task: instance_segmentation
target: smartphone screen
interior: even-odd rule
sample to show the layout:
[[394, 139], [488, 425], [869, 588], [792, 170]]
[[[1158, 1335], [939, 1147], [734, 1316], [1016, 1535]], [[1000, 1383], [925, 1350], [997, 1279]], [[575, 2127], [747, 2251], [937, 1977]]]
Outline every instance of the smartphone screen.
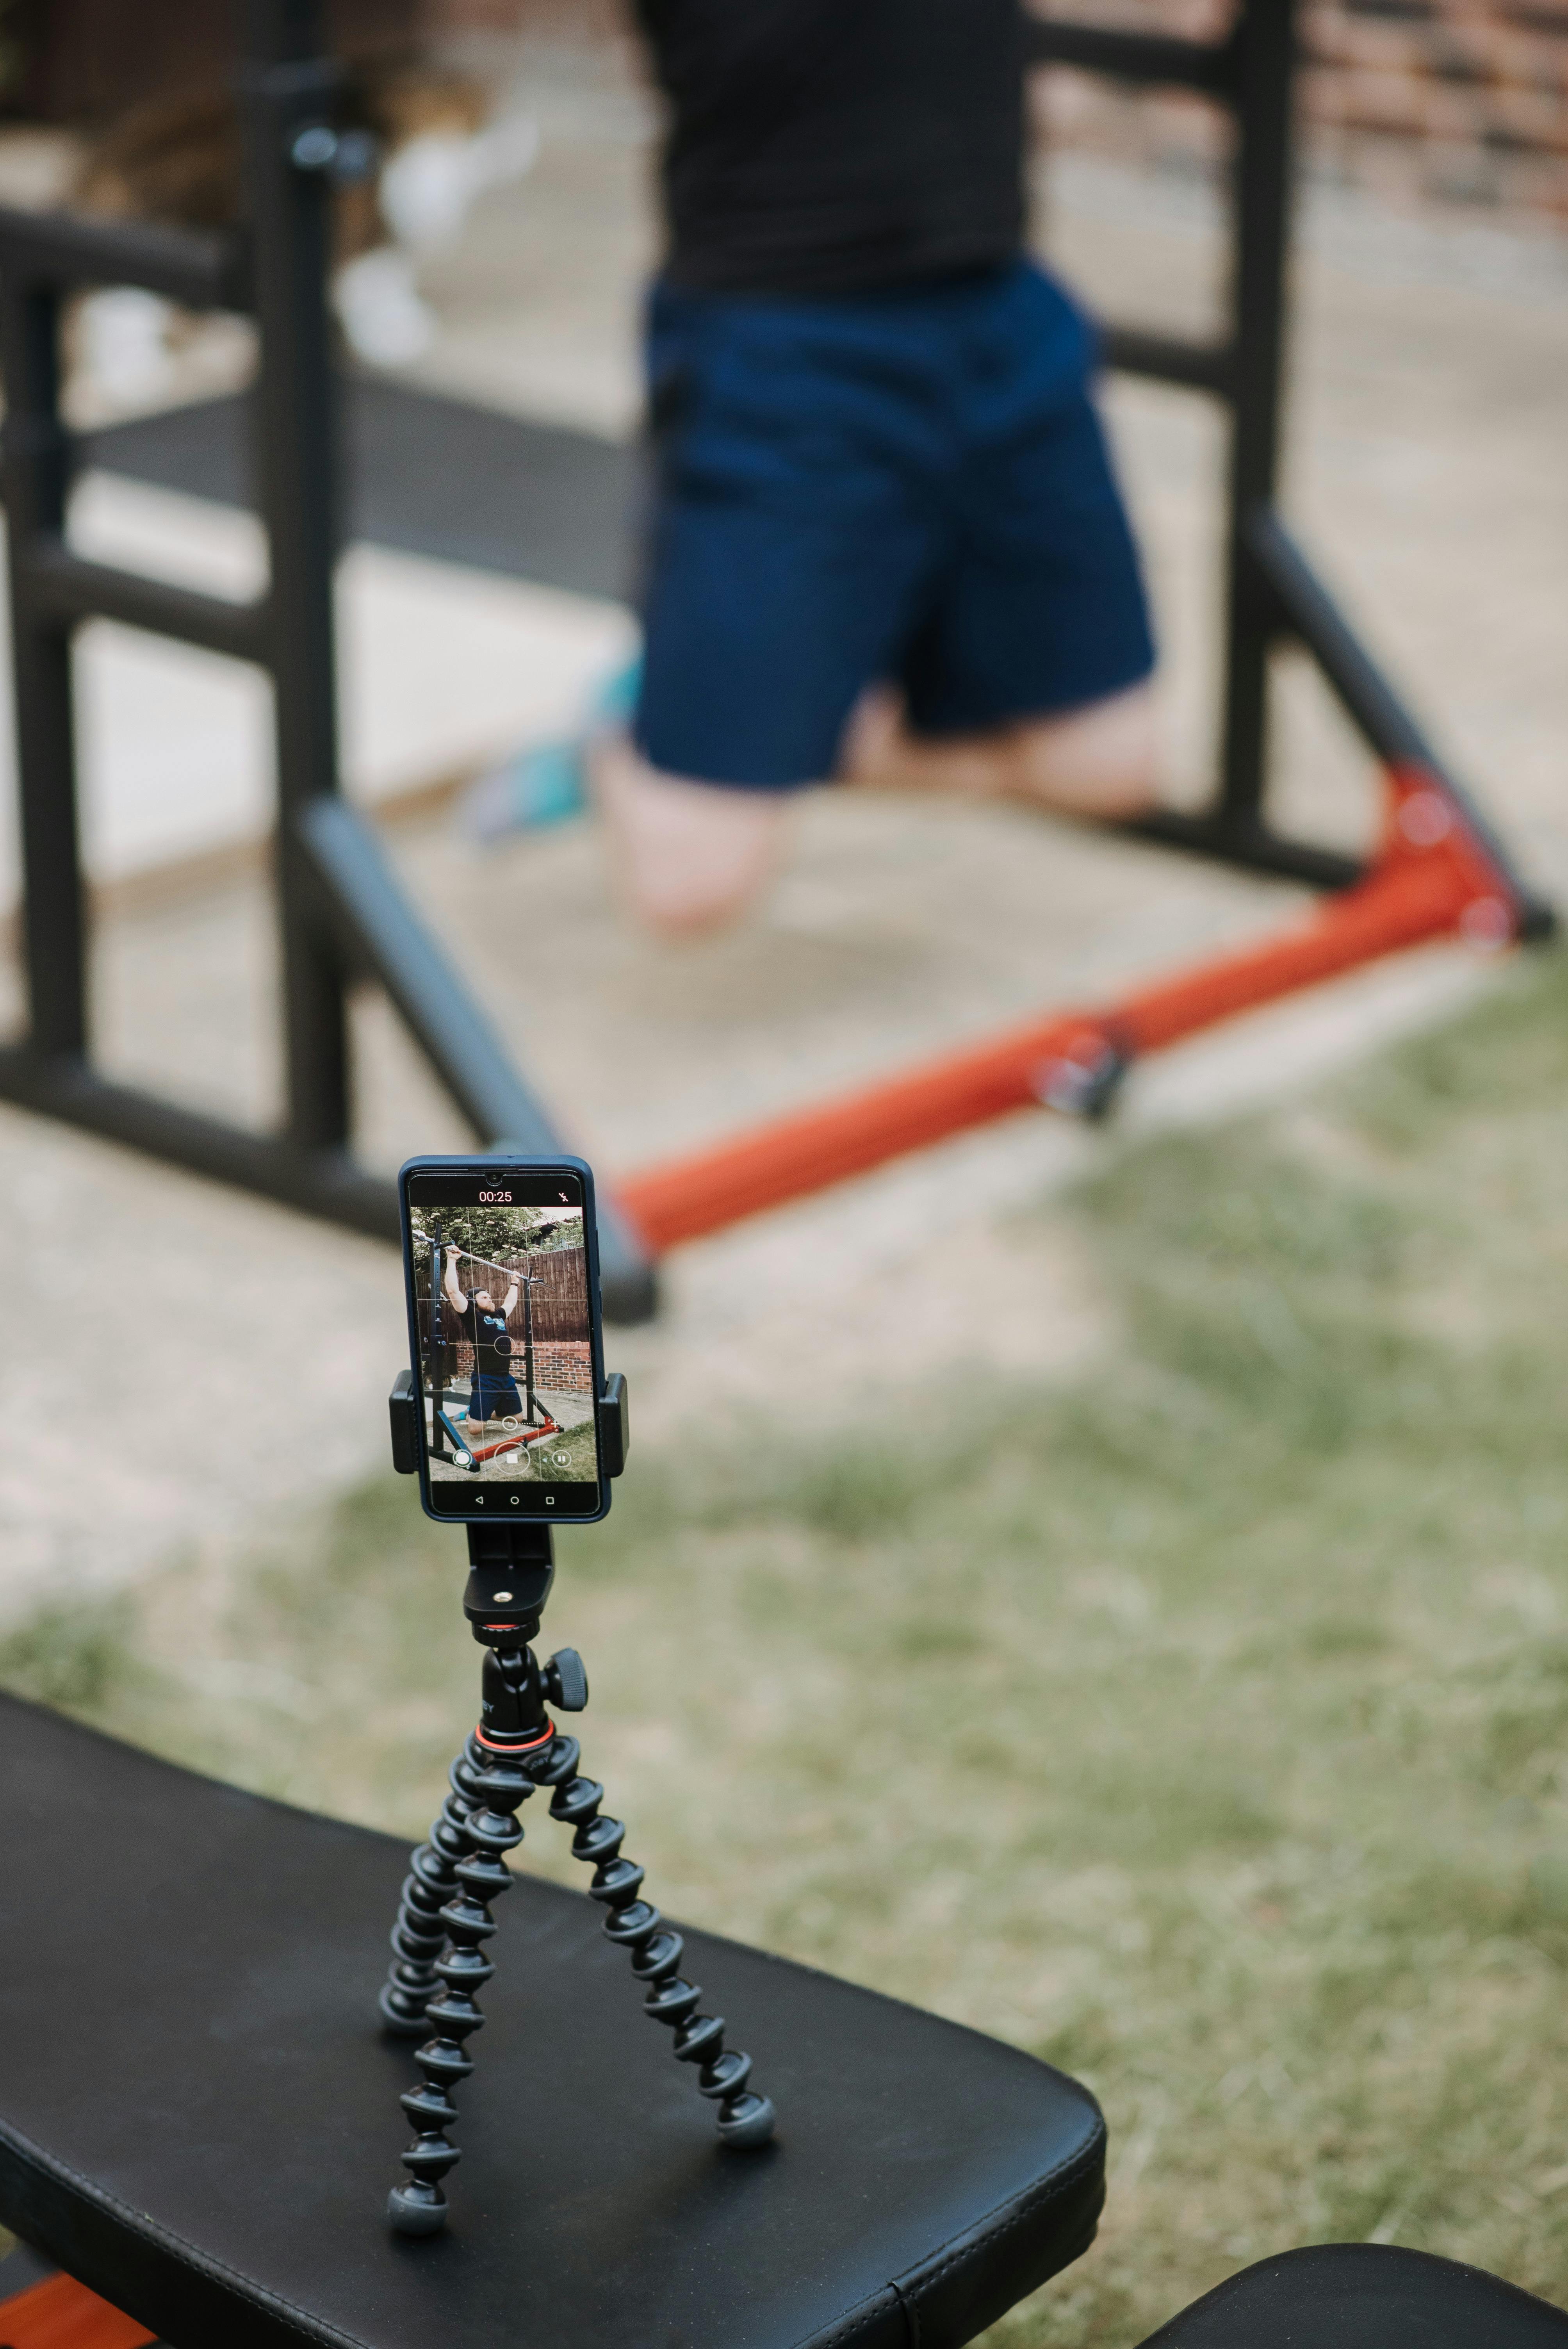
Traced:
[[597, 1517], [607, 1505], [600, 1458], [595, 1402], [602, 1387], [591, 1174], [579, 1162], [428, 1160], [411, 1162], [402, 1172], [407, 1287], [415, 1359], [423, 1402], [422, 1485], [428, 1508], [438, 1516], [536, 1516], [556, 1519]]

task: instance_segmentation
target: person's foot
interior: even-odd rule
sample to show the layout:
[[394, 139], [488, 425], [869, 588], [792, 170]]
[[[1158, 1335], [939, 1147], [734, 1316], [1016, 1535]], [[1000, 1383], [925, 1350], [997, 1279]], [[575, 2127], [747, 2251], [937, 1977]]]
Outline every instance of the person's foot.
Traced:
[[487, 844], [515, 833], [547, 828], [583, 814], [589, 804], [587, 764], [592, 744], [607, 729], [621, 727], [630, 719], [640, 688], [641, 659], [632, 661], [600, 686], [593, 697], [583, 730], [573, 736], [526, 746], [470, 785], [459, 806], [462, 828], [476, 843]]
[[788, 835], [791, 793], [717, 785], [668, 776], [648, 766], [624, 735], [601, 737], [588, 762], [594, 800], [603, 820], [616, 887], [639, 921], [667, 938], [692, 937], [728, 926], [756, 902], [777, 873]]
[[478, 844], [487, 844], [518, 832], [540, 829], [571, 820], [585, 811], [584, 744], [562, 740], [537, 745], [522, 750], [471, 784], [460, 803], [463, 832]]

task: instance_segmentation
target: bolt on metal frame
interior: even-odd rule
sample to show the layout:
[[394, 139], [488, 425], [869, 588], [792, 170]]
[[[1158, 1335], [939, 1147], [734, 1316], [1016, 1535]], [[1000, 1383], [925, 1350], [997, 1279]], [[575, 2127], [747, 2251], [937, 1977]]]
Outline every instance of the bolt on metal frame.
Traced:
[[[332, 574], [338, 548], [336, 405], [326, 293], [338, 68], [322, 55], [321, 0], [247, 0], [237, 96], [243, 119], [249, 215], [246, 233], [224, 237], [0, 209], [0, 357], [7, 398], [0, 468], [6, 516], [22, 823], [28, 1034], [0, 1054], [0, 1096], [354, 1228], [395, 1239], [396, 1190], [353, 1159], [347, 991], [361, 978], [378, 982], [483, 1142], [558, 1155], [563, 1138], [403, 892], [372, 828], [339, 793]], [[655, 1309], [654, 1255], [665, 1247], [1035, 1099], [1101, 1104], [1127, 1057], [1398, 946], [1460, 928], [1476, 909], [1497, 908], [1510, 936], [1544, 936], [1553, 921], [1314, 574], [1276, 512], [1296, 50], [1295, 0], [1249, 0], [1229, 38], [1206, 44], [1032, 18], [1031, 59], [1201, 92], [1233, 114], [1231, 317], [1225, 340], [1212, 347], [1113, 325], [1104, 337], [1111, 366], [1219, 398], [1232, 412], [1226, 535], [1226, 657], [1220, 787], [1208, 811], [1159, 815], [1140, 828], [1152, 838], [1253, 868], [1351, 893], [1308, 931], [1200, 969], [1106, 1011], [1052, 1019], [623, 1184], [618, 1206], [601, 1193], [603, 1303], [610, 1319], [642, 1319]], [[278, 785], [273, 877], [280, 936], [287, 1109], [277, 1132], [248, 1131], [107, 1079], [92, 1066], [71, 680], [73, 631], [96, 616], [255, 663], [273, 681]], [[257, 602], [239, 605], [82, 558], [66, 542], [72, 440], [60, 418], [58, 333], [61, 301], [74, 287], [137, 285], [191, 307], [245, 310], [259, 323], [262, 364], [253, 406], [257, 502], [270, 547], [270, 585]], [[1393, 782], [1392, 823], [1372, 867], [1275, 832], [1265, 809], [1270, 660], [1287, 643], [1305, 648]]]

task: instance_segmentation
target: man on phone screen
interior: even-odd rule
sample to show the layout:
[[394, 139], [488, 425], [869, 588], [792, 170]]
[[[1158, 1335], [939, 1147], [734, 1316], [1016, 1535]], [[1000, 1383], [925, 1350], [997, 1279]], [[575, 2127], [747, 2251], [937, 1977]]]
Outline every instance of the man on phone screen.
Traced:
[[509, 1287], [498, 1309], [489, 1288], [465, 1290], [459, 1286], [457, 1271], [459, 1251], [448, 1252], [443, 1285], [446, 1299], [472, 1352], [473, 1368], [470, 1395], [465, 1419], [476, 1423], [522, 1413], [522, 1401], [510, 1368], [511, 1342], [507, 1323], [521, 1293], [515, 1282]]

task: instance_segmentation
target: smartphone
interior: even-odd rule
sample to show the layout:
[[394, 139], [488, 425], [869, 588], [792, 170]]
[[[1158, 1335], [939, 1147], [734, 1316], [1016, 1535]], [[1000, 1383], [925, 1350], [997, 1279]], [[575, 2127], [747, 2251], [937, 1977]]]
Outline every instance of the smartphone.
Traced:
[[604, 1385], [593, 1175], [583, 1161], [496, 1154], [482, 1157], [433, 1156], [409, 1160], [399, 1172], [399, 1188], [413, 1379], [420, 1400], [418, 1473], [425, 1511], [442, 1521], [493, 1522], [499, 1516], [587, 1523], [605, 1516], [611, 1501], [596, 1407]]

